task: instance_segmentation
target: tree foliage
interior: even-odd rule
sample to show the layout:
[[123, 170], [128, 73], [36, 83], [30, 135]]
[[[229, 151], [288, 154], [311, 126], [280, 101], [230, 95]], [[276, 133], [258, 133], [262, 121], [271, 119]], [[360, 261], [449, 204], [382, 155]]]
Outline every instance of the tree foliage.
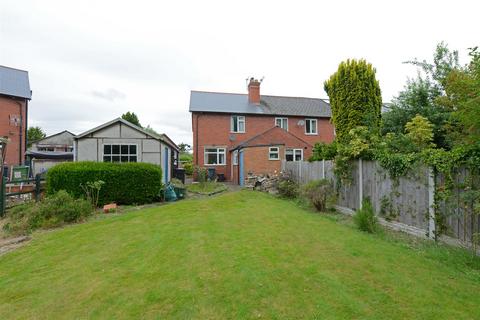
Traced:
[[420, 115], [416, 115], [414, 118], [405, 125], [406, 136], [411, 139], [416, 146], [420, 148], [424, 148], [432, 146], [433, 136], [433, 126], [428, 120], [428, 119]]
[[371, 64], [364, 60], [358, 60], [352, 59], [340, 63], [338, 69], [324, 84], [324, 88], [330, 98], [330, 102], [332, 109], [332, 119], [336, 129], [336, 133], [338, 141], [344, 141], [350, 130], [358, 126], [367, 126], [372, 130], [378, 129], [379, 127], [382, 102], [380, 86], [375, 76], [376, 71]]
[[140, 123], [137, 115], [133, 112], [128, 111], [127, 113], [123, 114], [122, 114], [121, 118], [131, 123], [140, 127], [142, 127]]
[[432, 62], [422, 61], [416, 60], [405, 62], [419, 67], [419, 73], [415, 79], [408, 79], [406, 84], [404, 90], [399, 93], [398, 97], [394, 98], [389, 110], [382, 115], [382, 128], [383, 134], [390, 133], [402, 134], [406, 124], [418, 114], [428, 119], [433, 125], [433, 141], [437, 146], [450, 149], [452, 145], [449, 135], [451, 128], [456, 126], [455, 122], [452, 122], [451, 115], [452, 109], [447, 107], [445, 103], [441, 103], [441, 99], [445, 96], [447, 80], [452, 71], [458, 69], [459, 65], [458, 55], [458, 51], [451, 51], [446, 44], [442, 42], [437, 45]]
[[33, 142], [42, 139], [46, 137], [46, 134], [41, 127], [37, 126], [33, 127], [29, 127], [27, 131], [27, 147], [30, 147], [32, 143]]

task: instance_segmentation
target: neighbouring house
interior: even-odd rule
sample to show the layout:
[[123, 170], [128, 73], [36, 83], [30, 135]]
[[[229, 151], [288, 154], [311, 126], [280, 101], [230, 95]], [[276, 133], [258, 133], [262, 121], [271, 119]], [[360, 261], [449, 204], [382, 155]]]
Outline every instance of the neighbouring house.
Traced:
[[74, 161], [123, 162], [145, 162], [160, 165], [163, 171], [163, 178], [165, 183], [170, 180], [178, 163], [179, 148], [167, 135], [163, 134], [156, 135], [121, 118], [117, 118], [78, 135], [74, 139]]
[[73, 147], [75, 135], [67, 130], [63, 131], [33, 142], [31, 146], [27, 151], [26, 156], [30, 163], [33, 175], [44, 172], [55, 165], [62, 162], [73, 161]]
[[4, 165], [8, 166], [24, 164], [25, 159], [28, 110], [28, 105], [32, 95], [29, 82], [29, 76], [27, 71], [12, 68], [4, 66], [0, 66], [0, 136], [8, 139], [6, 154], [4, 161]]
[[314, 98], [260, 95], [260, 81], [251, 78], [248, 85], [248, 94], [195, 91], [191, 92], [189, 111], [192, 116], [194, 165], [215, 169], [216, 173], [228, 180], [242, 185], [247, 174], [272, 174], [281, 170], [281, 160], [292, 161], [302, 161], [311, 157], [313, 145], [318, 142], [330, 143], [334, 140], [335, 134], [334, 126], [331, 122], [331, 108], [328, 102], [322, 99]]

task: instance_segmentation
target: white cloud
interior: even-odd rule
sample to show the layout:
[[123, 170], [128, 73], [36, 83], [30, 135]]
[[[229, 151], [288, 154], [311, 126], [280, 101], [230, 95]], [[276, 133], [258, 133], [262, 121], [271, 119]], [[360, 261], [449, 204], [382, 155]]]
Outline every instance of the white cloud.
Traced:
[[480, 5], [474, 1], [371, 1], [224, 1], [30, 1], [5, 0], [0, 3], [0, 64], [29, 70], [33, 97], [30, 107], [29, 120], [31, 124], [40, 125], [50, 133], [66, 129], [78, 133], [117, 117], [127, 111], [135, 111], [144, 125], [150, 124], [155, 130], [166, 133], [177, 142], [191, 142], [191, 120], [188, 111], [190, 89], [236, 92], [245, 92], [245, 78], [249, 76], [265, 76], [261, 92], [282, 95], [324, 97], [323, 83], [336, 69], [340, 61], [349, 58], [365, 58], [376, 67], [385, 102], [403, 88], [407, 76], [415, 76], [415, 68], [401, 63], [415, 57], [430, 59], [437, 42], [444, 40], [454, 49], [460, 49], [461, 57], [466, 58], [467, 48], [478, 45], [477, 15]]

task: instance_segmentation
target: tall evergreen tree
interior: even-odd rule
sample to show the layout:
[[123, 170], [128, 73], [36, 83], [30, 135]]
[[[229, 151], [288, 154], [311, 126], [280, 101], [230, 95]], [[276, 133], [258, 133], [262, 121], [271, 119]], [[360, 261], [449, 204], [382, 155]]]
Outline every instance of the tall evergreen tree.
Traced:
[[378, 132], [380, 121], [382, 102], [380, 85], [375, 76], [376, 71], [370, 63], [363, 59], [359, 60], [352, 59], [340, 63], [337, 71], [324, 84], [324, 88], [330, 98], [330, 102], [332, 109], [332, 119], [335, 126], [337, 138], [340, 142], [345, 140], [350, 130], [358, 126], [366, 126]]

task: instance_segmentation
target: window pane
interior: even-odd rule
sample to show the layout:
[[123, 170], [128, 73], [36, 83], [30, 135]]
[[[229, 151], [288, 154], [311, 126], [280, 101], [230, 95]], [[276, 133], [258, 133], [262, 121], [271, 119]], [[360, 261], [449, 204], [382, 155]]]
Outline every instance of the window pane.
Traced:
[[111, 145], [104, 145], [104, 154], [111, 154]]
[[233, 132], [237, 132], [238, 130], [237, 122], [237, 118], [236, 116], [232, 116], [232, 124], [231, 131]]
[[129, 160], [130, 159], [129, 161], [132, 162], [137, 162], [137, 156], [130, 156]]
[[294, 159], [293, 154], [293, 150], [291, 149], [287, 149], [285, 152], [285, 157], [286, 161], [293, 161]]
[[128, 154], [128, 147], [130, 146], [126, 145], [121, 145], [121, 154]]
[[206, 154], [206, 163], [209, 164], [217, 164], [217, 155], [215, 154]]
[[121, 162], [128, 162], [129, 161], [129, 157], [127, 156], [123, 156], [122, 154], [121, 158]]
[[281, 121], [282, 123], [281, 119], [278, 119], [277, 117], [276, 122], [276, 126], [282, 127], [281, 126]]
[[295, 161], [301, 161], [302, 159], [302, 150], [297, 150], [299, 149], [295, 150]]
[[317, 133], [317, 120], [312, 120], [312, 133]]
[[311, 133], [310, 131], [311, 129], [310, 120], [306, 120], [305, 124], [306, 126], [306, 133]]
[[120, 146], [118, 145], [112, 145], [112, 154], [117, 154], [117, 156], [120, 152]]
[[238, 129], [239, 132], [244, 132], [245, 130], [245, 123], [243, 122], [239, 122]]
[[120, 161], [120, 157], [118, 156], [112, 156], [112, 162], [119, 162]]
[[104, 162], [111, 162], [111, 156], [104, 156], [103, 159]]
[[225, 154], [221, 153], [218, 155], [218, 164], [225, 164]]
[[134, 145], [129, 145], [129, 153], [131, 154], [135, 154], [137, 153], [136, 151], [136, 147], [138, 146]]
[[205, 149], [205, 152], [208, 153], [216, 153], [217, 151], [217, 149], [215, 148], [209, 148]]

